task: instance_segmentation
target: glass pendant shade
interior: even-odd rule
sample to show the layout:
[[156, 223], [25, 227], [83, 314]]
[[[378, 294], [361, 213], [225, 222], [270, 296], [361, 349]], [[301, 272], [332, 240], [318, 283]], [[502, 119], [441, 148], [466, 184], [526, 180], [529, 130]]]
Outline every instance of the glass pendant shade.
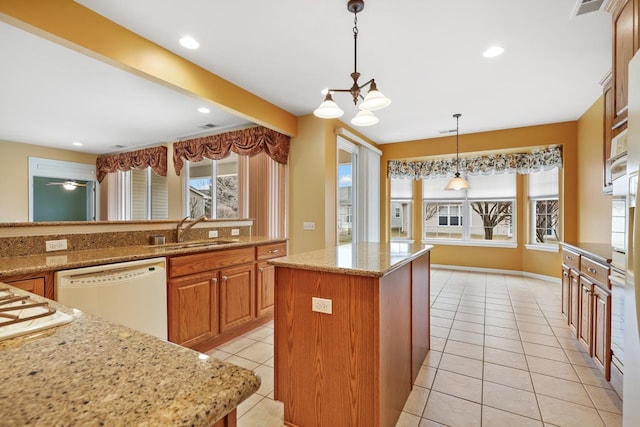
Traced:
[[370, 126], [375, 124], [379, 122], [379, 118], [374, 115], [371, 111], [365, 110], [361, 110], [352, 118], [351, 123], [355, 126]]
[[375, 89], [371, 89], [367, 95], [359, 106], [361, 110], [375, 111], [386, 107], [391, 104], [391, 100], [383, 95], [381, 92]]
[[456, 173], [454, 178], [450, 179], [445, 188], [445, 190], [457, 190], [455, 191], [461, 190], [470, 189], [471, 187], [469, 183], [466, 179], [462, 178], [459, 173]]
[[328, 93], [325, 98], [325, 99], [315, 111], [314, 109], [314, 115], [320, 118], [329, 119], [341, 117], [345, 112], [333, 101], [330, 93]]

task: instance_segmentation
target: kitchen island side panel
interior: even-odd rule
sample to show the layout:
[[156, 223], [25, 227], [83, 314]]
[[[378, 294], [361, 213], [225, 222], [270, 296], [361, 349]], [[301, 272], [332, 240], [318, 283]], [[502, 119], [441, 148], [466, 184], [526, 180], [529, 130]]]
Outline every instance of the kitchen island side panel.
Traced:
[[[374, 348], [378, 316], [373, 304], [378, 282], [376, 278], [280, 267], [276, 267], [275, 334], [275, 399], [284, 402], [284, 424], [303, 427], [330, 426], [378, 425], [378, 416], [374, 408], [374, 400], [376, 396], [377, 370]], [[332, 315], [312, 311], [312, 297], [318, 297], [332, 300]]]
[[[289, 426], [395, 426], [429, 346], [429, 253], [425, 252], [408, 263], [377, 277], [276, 266], [275, 337], [275, 398], [283, 402], [285, 424]], [[312, 297], [332, 299], [332, 314], [312, 312]]]

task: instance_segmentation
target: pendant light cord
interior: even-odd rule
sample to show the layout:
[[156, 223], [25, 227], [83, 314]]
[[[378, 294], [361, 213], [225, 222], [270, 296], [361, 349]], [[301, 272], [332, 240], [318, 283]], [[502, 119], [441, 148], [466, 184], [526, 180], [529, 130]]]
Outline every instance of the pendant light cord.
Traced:
[[357, 25], [357, 13], [358, 12], [354, 11], [354, 25], [353, 29], [354, 41], [354, 73], [357, 72], [357, 39], [359, 31]]
[[456, 173], [456, 177], [459, 177], [459, 125], [459, 117], [462, 115], [458, 113], [453, 115], [456, 119]]

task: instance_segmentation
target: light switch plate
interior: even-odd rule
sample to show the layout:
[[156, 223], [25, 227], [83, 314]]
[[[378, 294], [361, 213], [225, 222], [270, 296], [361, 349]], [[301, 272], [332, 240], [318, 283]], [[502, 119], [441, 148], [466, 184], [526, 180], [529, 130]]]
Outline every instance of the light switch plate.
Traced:
[[303, 229], [306, 230], [315, 230], [315, 222], [304, 222], [303, 225]]
[[208, 237], [211, 238], [217, 238], [218, 236], [218, 231], [216, 230], [210, 230], [208, 233]]
[[231, 235], [234, 236], [236, 236], [240, 235], [240, 230], [238, 229], [232, 229], [231, 231]]

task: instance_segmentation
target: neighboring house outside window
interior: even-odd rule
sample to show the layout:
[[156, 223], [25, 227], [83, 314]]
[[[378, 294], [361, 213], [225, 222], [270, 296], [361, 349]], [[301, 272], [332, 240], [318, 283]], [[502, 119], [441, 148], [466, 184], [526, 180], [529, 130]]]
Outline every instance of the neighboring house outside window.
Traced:
[[411, 230], [413, 186], [413, 179], [397, 179], [391, 178], [391, 198], [390, 202], [391, 208], [391, 217], [390, 236], [391, 240], [407, 240], [412, 238]]
[[190, 218], [196, 218], [202, 215], [212, 218], [238, 218], [239, 183], [237, 154], [233, 153], [228, 157], [219, 161], [207, 159], [197, 162], [188, 162], [187, 166], [189, 194], [189, 201], [188, 210]]
[[443, 190], [449, 178], [427, 178], [423, 180], [423, 240], [442, 240], [466, 242], [481, 242], [485, 244], [515, 244], [513, 217], [516, 197], [516, 175], [504, 173], [497, 175], [479, 175], [468, 178], [471, 184], [472, 189], [461, 191], [451, 191]]

